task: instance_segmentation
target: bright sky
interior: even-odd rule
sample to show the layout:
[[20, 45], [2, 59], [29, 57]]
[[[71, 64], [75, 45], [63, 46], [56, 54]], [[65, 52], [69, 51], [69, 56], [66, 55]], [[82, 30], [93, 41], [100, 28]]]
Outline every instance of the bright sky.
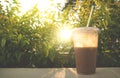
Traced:
[[30, 9], [32, 7], [36, 4], [38, 4], [38, 9], [39, 7], [40, 11], [44, 11], [50, 9], [48, 10], [52, 9], [50, 10], [55, 10], [56, 9], [55, 5], [56, 7], [57, 3], [60, 3], [62, 7], [63, 7], [67, 0], [19, 0], [20, 3], [22, 7], [21, 10], [23, 13]]

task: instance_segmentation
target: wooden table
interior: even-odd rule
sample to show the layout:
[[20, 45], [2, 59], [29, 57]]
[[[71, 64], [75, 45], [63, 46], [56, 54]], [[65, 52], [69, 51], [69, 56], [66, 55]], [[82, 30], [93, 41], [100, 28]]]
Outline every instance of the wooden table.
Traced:
[[76, 69], [77, 68], [0, 68], [0, 78], [120, 78], [120, 67], [111, 67], [113, 68], [109, 67], [111, 68], [97, 68], [96, 70], [96, 74], [90, 75], [81, 75], [77, 74]]

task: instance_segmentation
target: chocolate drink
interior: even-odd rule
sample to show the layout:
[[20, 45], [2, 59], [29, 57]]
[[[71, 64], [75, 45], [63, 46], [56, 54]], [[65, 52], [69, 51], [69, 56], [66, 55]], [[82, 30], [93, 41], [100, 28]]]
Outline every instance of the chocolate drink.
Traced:
[[83, 48], [76, 48], [75, 46], [74, 51], [75, 49], [75, 54], [76, 64], [77, 72], [80, 74], [87, 74], [85, 75], [90, 74], [94, 74], [96, 69], [96, 60], [97, 48], [95, 47], [89, 47], [85, 48], [87, 47]]

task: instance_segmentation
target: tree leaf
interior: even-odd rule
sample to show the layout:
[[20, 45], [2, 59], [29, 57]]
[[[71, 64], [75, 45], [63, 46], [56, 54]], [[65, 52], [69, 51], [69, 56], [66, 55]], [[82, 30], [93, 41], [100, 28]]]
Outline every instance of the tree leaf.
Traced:
[[18, 40], [19, 42], [22, 38], [22, 34], [19, 34], [18, 36]]
[[2, 38], [1, 43], [1, 47], [3, 48], [4, 47], [6, 43], [6, 39], [4, 38]]

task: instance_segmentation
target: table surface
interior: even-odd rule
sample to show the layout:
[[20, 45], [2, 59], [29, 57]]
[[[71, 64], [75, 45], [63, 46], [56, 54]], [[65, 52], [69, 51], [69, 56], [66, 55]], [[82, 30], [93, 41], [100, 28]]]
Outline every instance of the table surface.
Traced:
[[96, 68], [96, 74], [90, 75], [81, 75], [77, 74], [76, 69], [77, 68], [0, 68], [0, 78], [120, 78], [120, 67], [109, 67], [105, 68]]

